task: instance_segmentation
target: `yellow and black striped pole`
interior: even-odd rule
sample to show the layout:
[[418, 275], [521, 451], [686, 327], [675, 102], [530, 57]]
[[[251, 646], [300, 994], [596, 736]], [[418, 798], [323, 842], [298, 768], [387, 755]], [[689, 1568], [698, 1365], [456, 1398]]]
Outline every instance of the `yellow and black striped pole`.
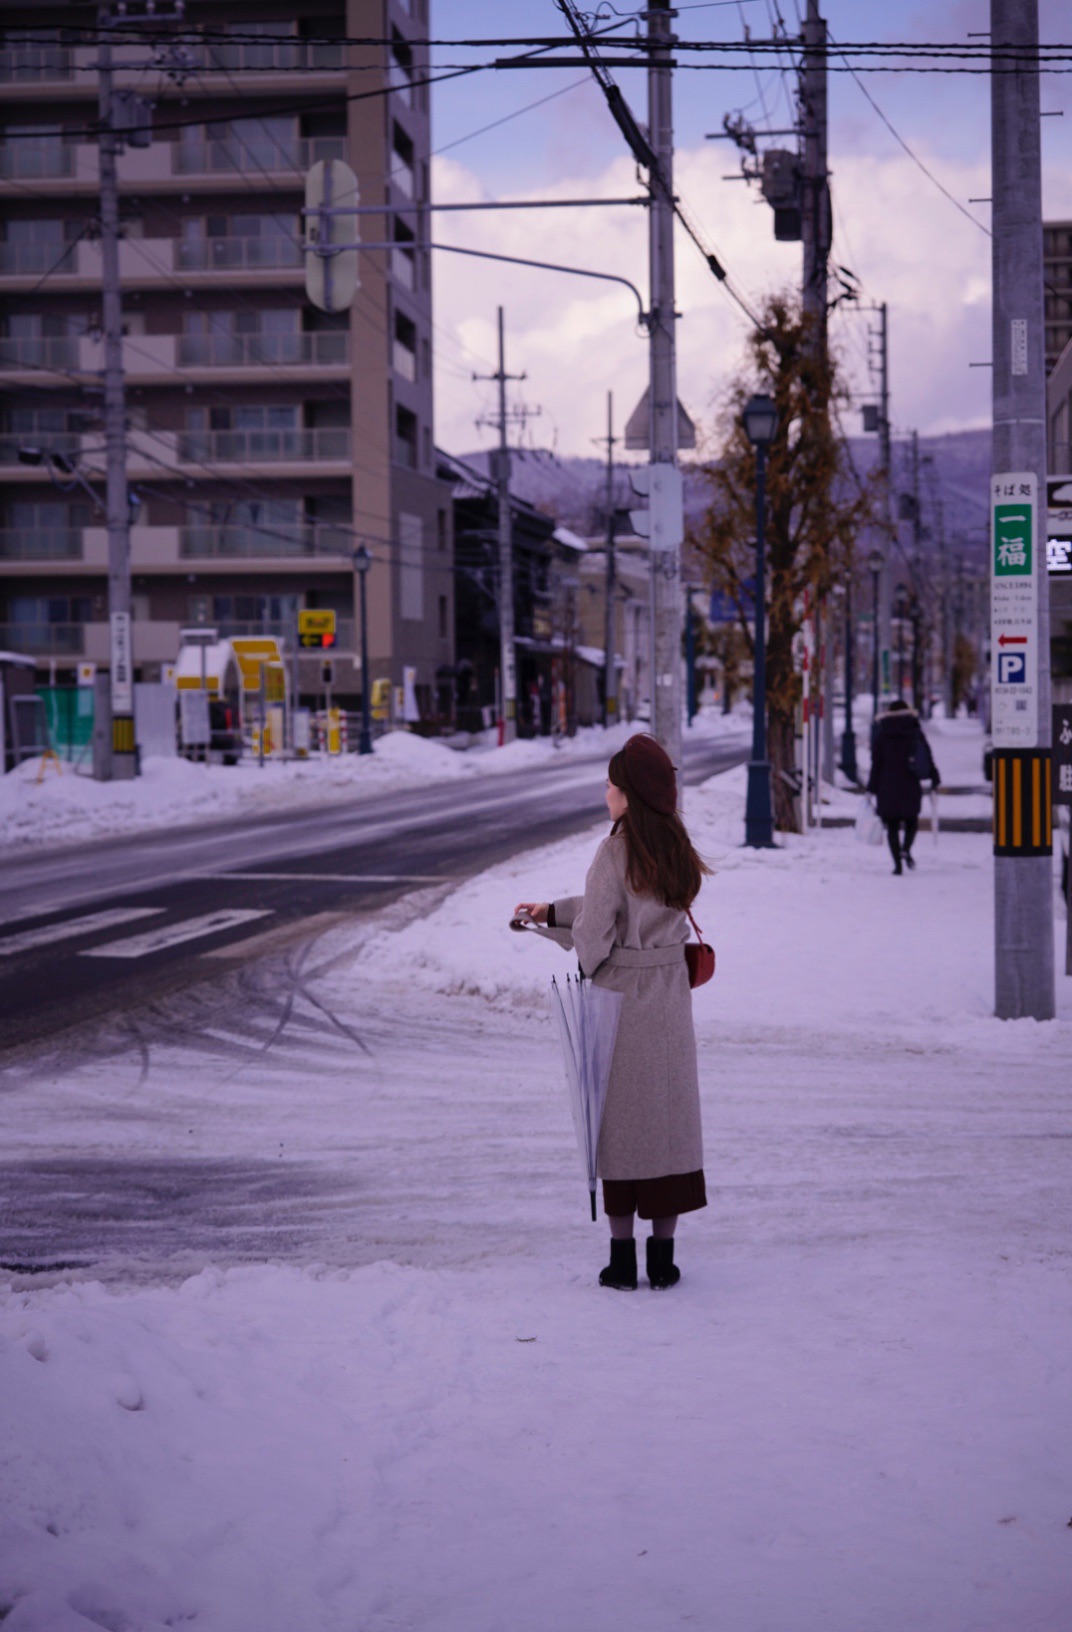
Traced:
[[1038, 857], [1052, 855], [1052, 760], [1049, 748], [995, 749], [993, 753], [993, 836], [995, 857]]

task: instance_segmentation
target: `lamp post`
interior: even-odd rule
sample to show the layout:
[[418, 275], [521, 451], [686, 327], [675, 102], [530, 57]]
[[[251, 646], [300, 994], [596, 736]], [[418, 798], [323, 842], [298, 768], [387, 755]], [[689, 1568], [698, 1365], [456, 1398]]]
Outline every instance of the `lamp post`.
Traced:
[[752, 757], [749, 763], [745, 820], [745, 844], [754, 847], [774, 847], [770, 765], [767, 756], [766, 723], [765, 540], [765, 495], [767, 450], [777, 430], [777, 410], [772, 398], [765, 394], [752, 395], [743, 412], [744, 428], [756, 455], [756, 559], [753, 705], [754, 717]]
[[852, 615], [852, 581], [850, 576], [845, 582], [845, 627], [844, 634], [845, 650], [844, 673], [845, 703], [845, 724], [842, 737], [841, 760], [841, 771], [850, 782], [857, 783], [859, 779], [856, 752], [856, 741], [853, 723], [854, 683], [854, 639]]
[[352, 564], [359, 581], [360, 609], [362, 693], [362, 717], [358, 751], [362, 756], [373, 752], [370, 724], [370, 690], [367, 636], [367, 616], [366, 583], [367, 574], [372, 562], [372, 555], [363, 543], [352, 552]]
[[878, 714], [879, 690], [879, 598], [880, 582], [884, 564], [884, 556], [877, 548], [870, 553], [869, 564], [873, 582], [873, 636], [872, 693], [873, 708], [872, 729]]
[[899, 697], [903, 698], [905, 686], [905, 658], [904, 623], [908, 613], [908, 594], [904, 585], [898, 585], [895, 594], [893, 610], [897, 623], [897, 636], [898, 650], [897, 689]]

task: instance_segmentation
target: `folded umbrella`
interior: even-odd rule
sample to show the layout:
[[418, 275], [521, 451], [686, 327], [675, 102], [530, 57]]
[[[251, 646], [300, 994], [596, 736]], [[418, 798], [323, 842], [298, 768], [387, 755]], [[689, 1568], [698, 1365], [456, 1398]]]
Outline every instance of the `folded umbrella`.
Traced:
[[622, 994], [581, 977], [567, 975], [564, 985], [552, 978], [550, 1002], [564, 1061], [572, 1115], [590, 1192], [592, 1221], [596, 1220], [596, 1169], [599, 1135], [620, 1017]]

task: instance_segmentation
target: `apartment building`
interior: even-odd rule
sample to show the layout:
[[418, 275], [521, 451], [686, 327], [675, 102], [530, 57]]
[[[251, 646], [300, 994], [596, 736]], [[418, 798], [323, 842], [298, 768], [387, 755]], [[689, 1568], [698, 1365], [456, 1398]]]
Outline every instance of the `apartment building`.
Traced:
[[1072, 221], [1046, 222], [1043, 228], [1044, 282], [1045, 367], [1048, 376], [1072, 337]]
[[[122, 289], [131, 499], [134, 662], [139, 678], [154, 679], [177, 656], [181, 626], [207, 623], [226, 635], [276, 633], [292, 648], [301, 608], [333, 609], [337, 616], [336, 695], [359, 691], [352, 550], [363, 542], [374, 557], [368, 578], [369, 654], [373, 679], [416, 668], [418, 697], [431, 708], [436, 670], [452, 663], [454, 618], [450, 488], [436, 479], [433, 432], [431, 274], [426, 225], [413, 207], [428, 198], [429, 106], [424, 77], [428, 0], [236, 0], [226, 8], [188, 0], [180, 20], [126, 25], [113, 45], [117, 89], [152, 102], [151, 141], [127, 146], [119, 161]], [[28, 653], [62, 679], [80, 659], [108, 663], [107, 549], [102, 510], [101, 297], [97, 141], [96, 5], [0, 5], [0, 615], [0, 646]], [[349, 311], [328, 315], [305, 298], [301, 211], [307, 167], [326, 158], [344, 158], [358, 175], [361, 201], [383, 209], [359, 220], [362, 240], [393, 247], [361, 254], [359, 288]], [[303, 659], [301, 691], [319, 689], [320, 657]]]

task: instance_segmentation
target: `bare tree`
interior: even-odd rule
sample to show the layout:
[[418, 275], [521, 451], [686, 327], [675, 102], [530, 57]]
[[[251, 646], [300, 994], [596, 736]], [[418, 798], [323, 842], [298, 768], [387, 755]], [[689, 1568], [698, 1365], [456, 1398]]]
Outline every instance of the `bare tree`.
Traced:
[[833, 585], [851, 575], [854, 538], [877, 517], [872, 491], [858, 479], [837, 426], [839, 408], [849, 399], [835, 360], [817, 344], [814, 330], [793, 297], [781, 294], [768, 298], [761, 314], [763, 328], [750, 337], [747, 362], [731, 384], [716, 430], [717, 456], [702, 468], [712, 498], [706, 513], [691, 531], [690, 542], [707, 563], [711, 584], [733, 600], [747, 649], [753, 654], [752, 619], [755, 577], [755, 454], [743, 427], [742, 411], [752, 392], [765, 391], [775, 399], [779, 426], [767, 460], [767, 707], [776, 825], [783, 831], [796, 831], [794, 742], [796, 713], [803, 693], [794, 658], [794, 642], [802, 626], [802, 601], [806, 589], [824, 599]]

